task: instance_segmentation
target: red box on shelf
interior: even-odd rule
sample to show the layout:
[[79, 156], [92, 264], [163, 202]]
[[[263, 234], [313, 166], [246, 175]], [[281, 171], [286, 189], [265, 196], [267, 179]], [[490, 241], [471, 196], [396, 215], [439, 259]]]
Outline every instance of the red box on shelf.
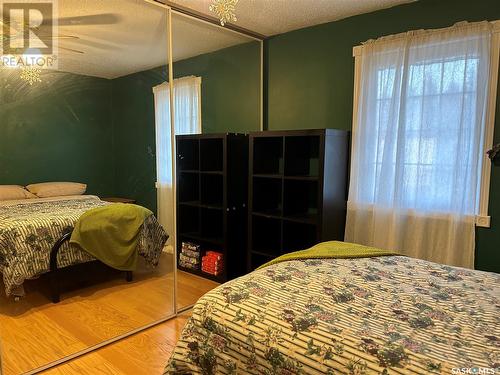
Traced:
[[207, 251], [205, 255], [202, 258], [202, 271], [209, 274], [217, 276], [222, 273], [224, 266], [223, 258], [223, 254], [215, 251]]

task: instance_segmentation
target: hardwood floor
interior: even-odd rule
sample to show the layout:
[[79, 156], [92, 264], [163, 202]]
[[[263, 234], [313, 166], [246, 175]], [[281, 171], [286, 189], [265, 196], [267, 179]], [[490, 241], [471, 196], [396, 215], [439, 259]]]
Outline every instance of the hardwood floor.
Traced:
[[[48, 298], [48, 282], [43, 278], [25, 282], [26, 297], [15, 303], [12, 298], [0, 297], [0, 336], [2, 355], [3, 375], [17, 375], [54, 361], [163, 318], [173, 313], [173, 274], [171, 254], [164, 254], [159, 267], [153, 271], [142, 266], [139, 271], [134, 273], [134, 281], [126, 284], [123, 273], [107, 269], [93, 270], [91, 278], [99, 281], [63, 294], [60, 304], [52, 304]], [[172, 335], [178, 327], [173, 322], [162, 330], [150, 329], [145, 336], [134, 336], [130, 342], [120, 342], [121, 347], [111, 350], [103, 347], [101, 354], [120, 356], [126, 350], [134, 351], [134, 345], [148, 356], [147, 351], [142, 351], [143, 347], [165, 345], [165, 337], [169, 337], [166, 342], [175, 342]], [[184, 272], [178, 272], [178, 305], [183, 306], [195, 303], [198, 298], [219, 284]], [[85, 358], [90, 367], [103, 366], [99, 371], [105, 374], [109, 365], [99, 362], [98, 357]]]
[[171, 320], [110, 345], [43, 372], [44, 375], [74, 375], [78, 374], [87, 375], [105, 374], [114, 375], [161, 375], [168, 359], [190, 314], [190, 311]]
[[184, 307], [193, 305], [199, 298], [209, 291], [213, 289], [219, 285], [219, 283], [182, 271], [177, 271], [177, 282], [178, 286], [177, 301], [177, 305], [178, 309], [182, 309]]

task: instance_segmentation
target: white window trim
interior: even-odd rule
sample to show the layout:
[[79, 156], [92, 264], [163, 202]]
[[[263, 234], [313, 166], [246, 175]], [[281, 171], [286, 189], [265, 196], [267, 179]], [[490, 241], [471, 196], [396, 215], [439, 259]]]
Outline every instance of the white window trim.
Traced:
[[[482, 165], [479, 209], [479, 213], [476, 217], [476, 227], [490, 228], [491, 218], [489, 215], [489, 202], [491, 171], [491, 162], [485, 152], [493, 147], [495, 116], [497, 97], [497, 87], [499, 67], [500, 47], [500, 20], [490, 22], [493, 26], [493, 33], [491, 42], [490, 69], [490, 73], [488, 93], [488, 99], [486, 111], [484, 147]], [[353, 47], [353, 57], [355, 58], [354, 77], [353, 117], [352, 122], [352, 133], [355, 134], [357, 129], [359, 104], [358, 100], [360, 91], [361, 79], [362, 51], [363, 45]], [[352, 149], [357, 149], [355, 143], [356, 137], [352, 136]]]

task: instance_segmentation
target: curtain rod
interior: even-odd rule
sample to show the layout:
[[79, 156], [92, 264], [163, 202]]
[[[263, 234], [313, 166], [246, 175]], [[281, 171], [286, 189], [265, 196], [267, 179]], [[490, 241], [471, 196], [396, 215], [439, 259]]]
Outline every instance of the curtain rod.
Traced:
[[360, 44], [353, 47], [353, 57], [359, 56], [364, 46], [370, 44], [374, 43], [381, 44], [387, 44], [403, 40], [411, 33], [416, 36], [424, 36], [444, 32], [463, 29], [466, 28], [474, 27], [478, 25], [483, 22], [487, 22], [492, 25], [492, 34], [500, 33], [500, 20], [494, 20], [492, 21], [481, 21], [475, 22], [461, 21], [456, 23], [451, 26], [447, 27], [432, 29], [420, 29], [410, 30], [405, 32], [401, 32], [396, 34], [386, 35], [378, 38], [370, 39], [365, 41]]
[[260, 41], [267, 39], [267, 36], [235, 25], [234, 24], [226, 23], [224, 27], [220, 25], [220, 21], [216, 18], [183, 6], [176, 4], [171, 1], [167, 0], [147, 0], [145, 1], [157, 3], [159, 5], [165, 5], [169, 7], [176, 13], [203, 21], [207, 23], [239, 33]]
[[[174, 79], [174, 84], [178, 83], [182, 83], [184, 81], [191, 80], [195, 80], [196, 83], [201, 83], [201, 79], [203, 79], [199, 76], [189, 75], [191, 76], [186, 76]], [[165, 81], [157, 85], [152, 88], [153, 92], [156, 91], [154, 90], [163, 86], [169, 86], [169, 81]]]

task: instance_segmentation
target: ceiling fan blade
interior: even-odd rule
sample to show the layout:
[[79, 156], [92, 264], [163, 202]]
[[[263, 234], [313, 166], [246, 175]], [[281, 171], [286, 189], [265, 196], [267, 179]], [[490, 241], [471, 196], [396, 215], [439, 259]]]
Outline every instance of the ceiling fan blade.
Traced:
[[82, 51], [77, 50], [65, 47], [60, 46], [58, 47], [61, 51], [62, 50], [66, 51], [80, 54], [84, 54], [84, 52]]
[[90, 25], [102, 25], [115, 24], [120, 22], [122, 18], [120, 15], [111, 13], [105, 13], [103, 14], [99, 14], [82, 16], [68, 17], [62, 17], [57, 19], [58, 25], [61, 26]]
[[[81, 47], [85, 47], [85, 50], [94, 49], [98, 49], [106, 51], [112, 51], [121, 49], [122, 48], [118, 45], [109, 41], [103, 40], [99, 41], [95, 40], [89, 40], [84, 38], [80, 38], [80, 39], [74, 41], [74, 46]], [[73, 42], [73, 41], [67, 41], [69, 42]]]
[[58, 36], [54, 36], [54, 38], [61, 39], [78, 40], [80, 39], [80, 37], [73, 35], [63, 35], [59, 34]]
[[74, 35], [66, 35], [62, 34], [56, 35], [50, 35], [38, 34], [37, 36], [41, 38], [48, 37], [61, 40], [78, 40], [82, 39], [78, 36]]

